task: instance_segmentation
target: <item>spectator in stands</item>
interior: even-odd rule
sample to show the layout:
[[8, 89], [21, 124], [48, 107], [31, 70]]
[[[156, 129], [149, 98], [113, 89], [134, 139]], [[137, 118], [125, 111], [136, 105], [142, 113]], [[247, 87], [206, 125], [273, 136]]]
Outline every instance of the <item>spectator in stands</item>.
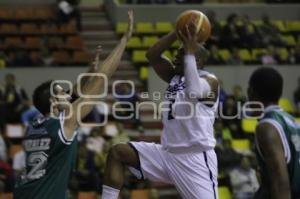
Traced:
[[218, 118], [215, 122], [214, 124], [215, 136], [217, 144], [217, 145], [222, 146], [223, 146], [224, 139], [225, 140], [231, 140], [232, 138], [232, 137], [231, 133], [229, 129], [225, 127], [224, 126], [222, 119]]
[[12, 66], [32, 66], [32, 62], [28, 53], [29, 52], [27, 52], [23, 50], [18, 50], [20, 51], [17, 51], [14, 61], [14, 65]]
[[25, 110], [27, 105], [28, 105], [28, 98], [26, 93], [24, 89], [16, 84], [16, 80], [14, 75], [12, 74], [7, 74], [5, 77], [5, 84], [2, 93], [2, 95], [4, 103], [4, 116], [6, 123], [21, 123], [21, 113]]
[[232, 65], [243, 65], [244, 63], [239, 54], [239, 52], [237, 48], [235, 46], [232, 50], [231, 56], [229, 58], [227, 62], [227, 64]]
[[80, 2], [80, 0], [57, 0], [58, 10], [58, 19], [60, 23], [68, 23], [73, 19], [77, 20], [76, 21], [77, 30], [80, 31], [82, 30], [81, 19], [81, 14], [79, 6]]
[[242, 89], [240, 85], [235, 85], [232, 90], [233, 94], [233, 96], [236, 102], [241, 102], [241, 104], [244, 104], [247, 100], [247, 98], [243, 93]]
[[262, 38], [263, 46], [273, 45], [278, 46], [284, 46], [286, 45], [284, 41], [282, 40], [279, 29], [272, 23], [268, 15], [263, 15], [262, 18], [263, 23], [260, 27], [259, 25], [258, 31], [261, 39]]
[[227, 173], [230, 171], [238, 164], [239, 164], [241, 157], [241, 155], [235, 151], [232, 147], [231, 140], [226, 140], [226, 138], [223, 142], [223, 145], [217, 145], [215, 149], [217, 155], [218, 161], [218, 170], [220, 171], [224, 171], [222, 172]]
[[300, 44], [297, 44], [295, 48], [292, 48], [290, 49], [287, 61], [290, 64], [300, 64]]
[[275, 64], [280, 63], [280, 58], [279, 56], [275, 50], [274, 46], [270, 45], [269, 45], [267, 50], [266, 53], [263, 54], [261, 58], [261, 64], [264, 65], [277, 65]]
[[252, 168], [251, 167], [250, 161], [248, 157], [244, 156], [241, 160], [239, 166], [235, 168], [230, 172], [230, 176], [231, 184], [233, 188], [234, 198], [239, 199], [252, 199], [255, 193], [259, 186], [259, 184], [256, 175], [256, 171]]
[[[133, 122], [133, 123], [139, 132], [140, 131], [142, 134], [144, 131], [140, 118], [136, 117], [139, 116], [135, 113], [140, 110], [136, 110], [136, 105], [139, 100], [139, 99], [138, 95], [134, 92], [133, 88], [126, 83], [122, 83], [124, 84], [119, 84], [116, 88], [116, 93], [114, 94], [118, 95], [114, 97], [121, 103], [120, 107], [124, 110], [122, 112], [118, 112], [117, 116], [118, 115], [123, 117], [121, 118], [125, 118], [125, 117], [129, 118], [129, 121]], [[132, 110], [132, 111], [129, 110], [133, 109]]]
[[211, 26], [211, 34], [208, 41], [206, 43], [208, 47], [212, 45], [218, 45], [220, 41], [220, 37], [222, 29], [221, 25], [220, 24], [216, 19], [216, 14], [213, 10], [209, 10], [206, 14], [210, 22]]
[[221, 56], [220, 56], [218, 48], [216, 45], [212, 45], [210, 48], [209, 56], [207, 62], [207, 64], [212, 65], [220, 65], [225, 64], [225, 62]]
[[297, 108], [298, 114], [300, 114], [300, 76], [298, 79], [298, 86], [296, 90], [294, 92], [294, 102]]
[[232, 46], [237, 47], [241, 47], [241, 40], [239, 32], [238, 21], [238, 16], [235, 14], [230, 14], [227, 19], [227, 22], [223, 29], [221, 41], [223, 47], [227, 47], [228, 49], [229, 45], [231, 48]]
[[225, 103], [227, 96], [227, 94], [224, 88], [223, 87], [223, 81], [219, 79], [220, 90], [219, 95], [219, 103], [223, 105]]
[[2, 69], [6, 67], [6, 58], [4, 54], [5, 53], [0, 52], [0, 69]]
[[251, 22], [248, 15], [243, 15], [241, 18], [241, 27], [239, 27], [240, 31], [241, 43], [242, 47], [248, 48], [251, 47], [259, 47], [259, 39], [255, 25]]

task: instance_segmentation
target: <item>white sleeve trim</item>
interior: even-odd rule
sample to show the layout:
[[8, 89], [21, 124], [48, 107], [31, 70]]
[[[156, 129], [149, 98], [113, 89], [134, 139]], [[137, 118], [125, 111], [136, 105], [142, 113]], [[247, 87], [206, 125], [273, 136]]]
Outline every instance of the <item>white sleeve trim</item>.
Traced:
[[72, 138], [70, 139], [68, 139], [64, 132], [64, 120], [65, 112], [61, 112], [59, 115], [60, 124], [60, 128], [58, 132], [59, 137], [62, 142], [67, 145], [71, 145], [74, 140], [76, 136], [77, 132], [74, 133]]
[[[290, 149], [286, 136], [282, 127], [276, 120], [272, 119], [264, 119], [260, 121], [259, 124], [266, 123], [270, 124], [276, 128], [278, 133], [279, 133], [280, 138], [284, 148], [284, 152], [285, 158], [287, 163], [289, 163], [291, 159], [291, 153]], [[262, 158], [264, 158], [263, 157], [258, 145], [258, 150]]]

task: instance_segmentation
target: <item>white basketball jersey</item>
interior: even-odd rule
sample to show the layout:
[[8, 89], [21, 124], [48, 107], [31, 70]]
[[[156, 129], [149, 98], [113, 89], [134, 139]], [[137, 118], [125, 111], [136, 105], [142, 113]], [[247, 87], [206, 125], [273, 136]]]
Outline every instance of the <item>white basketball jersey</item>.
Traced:
[[[185, 83], [184, 76], [175, 75], [172, 79], [165, 93], [164, 110], [169, 109], [172, 111], [163, 111], [163, 130], [161, 138], [161, 144], [163, 145], [164, 149], [171, 152], [191, 150], [199, 150], [204, 151], [212, 149], [215, 147], [216, 142], [214, 138], [214, 130], [213, 126], [215, 119], [219, 98], [210, 107], [203, 102], [195, 97], [185, 95]], [[204, 70], [199, 71], [199, 76], [212, 75]]]

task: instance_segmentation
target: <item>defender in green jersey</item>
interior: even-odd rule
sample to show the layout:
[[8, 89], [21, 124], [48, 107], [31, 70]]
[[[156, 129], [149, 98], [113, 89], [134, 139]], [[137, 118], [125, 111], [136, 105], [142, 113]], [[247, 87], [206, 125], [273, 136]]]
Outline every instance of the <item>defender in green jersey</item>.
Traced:
[[249, 83], [248, 95], [250, 101], [254, 101], [261, 102], [265, 107], [262, 118], [260, 120], [256, 129], [256, 152], [259, 165], [261, 180], [261, 186], [255, 196], [256, 199], [300, 199], [300, 126], [291, 115], [285, 112], [278, 106], [278, 102], [281, 96], [283, 87], [283, 80], [280, 74], [275, 69], [263, 67], [254, 72], [251, 77]]
[[[75, 130], [78, 126], [79, 122], [92, 110], [93, 106], [83, 106], [86, 104], [90, 105], [100, 100], [94, 97], [102, 92], [105, 79], [101, 78], [97, 75], [92, 75], [81, 85], [83, 97], [79, 96], [76, 100], [70, 103], [71, 97], [65, 92], [61, 86], [52, 81], [45, 82], [36, 88], [33, 95], [33, 101], [35, 106], [43, 116], [35, 120], [28, 128], [24, 142], [24, 147], [26, 154], [26, 172], [17, 183], [14, 192], [14, 199], [67, 199], [66, 191], [69, 179], [75, 160], [77, 143]], [[128, 24], [128, 29], [122, 38], [119, 43], [106, 59], [99, 65], [99, 51], [96, 56], [95, 65], [97, 65], [95, 73], [101, 74], [110, 78], [119, 65], [122, 55], [132, 34], [133, 28], [133, 14], [131, 11], [127, 13], [129, 17]]]

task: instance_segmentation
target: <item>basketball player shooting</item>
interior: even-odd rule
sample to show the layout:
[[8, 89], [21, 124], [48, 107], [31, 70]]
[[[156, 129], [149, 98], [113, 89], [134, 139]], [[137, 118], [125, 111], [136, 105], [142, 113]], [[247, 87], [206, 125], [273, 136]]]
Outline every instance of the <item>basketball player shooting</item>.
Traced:
[[[175, 31], [171, 32], [163, 37], [147, 51], [147, 57], [149, 62], [154, 68], [159, 77], [169, 84], [165, 94], [165, 101], [168, 111], [163, 111], [163, 122], [164, 126], [161, 138], [161, 144], [141, 142], [130, 142], [127, 144], [117, 144], [111, 148], [108, 156], [104, 180], [102, 199], [117, 199], [121, 188], [124, 182], [124, 171], [127, 166], [134, 175], [141, 179], [148, 179], [152, 181], [158, 181], [175, 185], [182, 198], [187, 199], [218, 199], [216, 190], [217, 184], [217, 158], [214, 151], [215, 143], [213, 125], [218, 104], [218, 93], [219, 87], [217, 78], [213, 75], [203, 70], [204, 62], [207, 56], [205, 48], [197, 42], [197, 36], [186, 27], [185, 35], [179, 32], [179, 36], [183, 43], [183, 48], [178, 49], [178, 53], [173, 62], [163, 56], [163, 52], [167, 49], [176, 41], [177, 37]], [[186, 119], [178, 119], [177, 115], [189, 115], [190, 112], [189, 107], [179, 104], [191, 104], [195, 107], [194, 114]]]

